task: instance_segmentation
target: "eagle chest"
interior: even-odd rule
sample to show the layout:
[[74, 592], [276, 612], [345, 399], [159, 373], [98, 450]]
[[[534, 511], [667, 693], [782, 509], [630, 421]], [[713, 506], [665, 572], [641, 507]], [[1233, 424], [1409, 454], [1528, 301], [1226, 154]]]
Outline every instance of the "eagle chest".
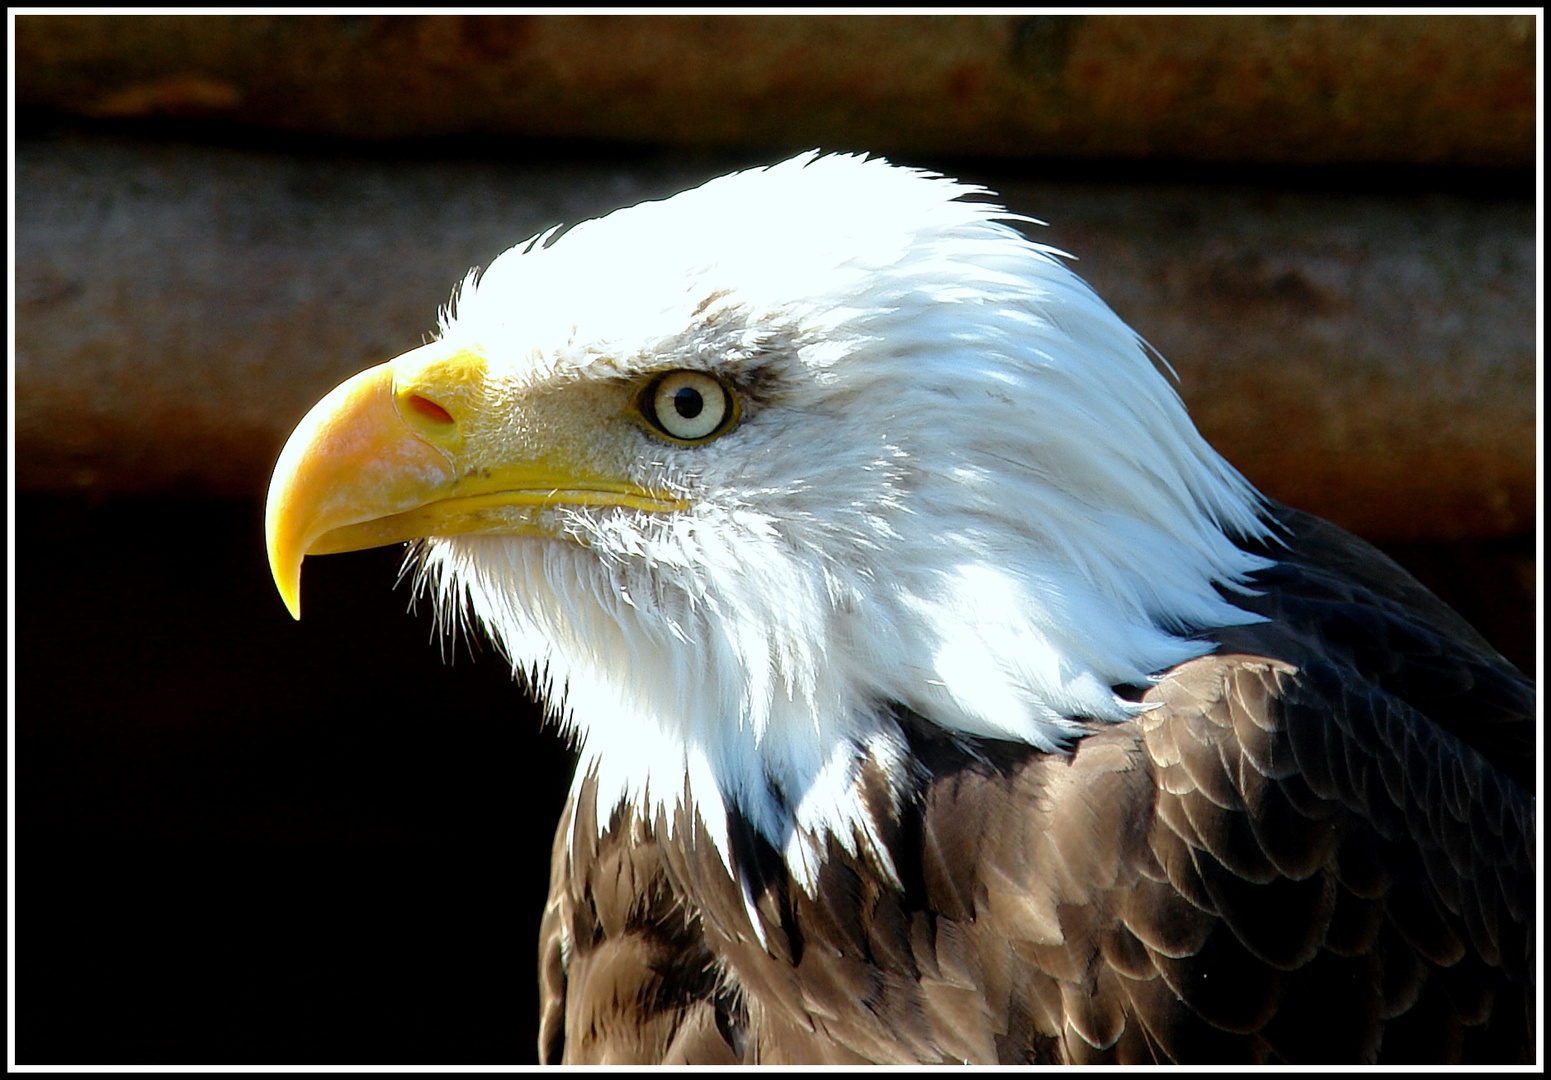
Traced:
[[[1130, 723], [1101, 728], [1064, 756], [998, 743], [965, 744], [920, 725], [908, 733], [925, 778], [916, 796], [883, 831], [898, 879], [833, 843], [812, 896], [791, 882], [768, 843], [734, 844], [733, 864], [750, 883], [747, 896], [700, 825], [648, 823], [622, 805], [601, 831], [589, 814], [594, 792], [584, 783], [558, 827], [541, 965], [546, 999], [541, 1050], [550, 1061], [615, 1063], [1088, 1062], [1454, 1060], [1525, 1021], [1532, 997], [1525, 965], [1533, 953], [1526, 917], [1486, 886], [1531, 866], [1529, 810], [1468, 750], [1421, 776], [1384, 778], [1385, 763], [1407, 761], [1405, 707], [1382, 694], [1346, 711], [1347, 734], [1330, 721], [1318, 681], [1287, 663], [1227, 653], [1186, 663], [1147, 695], [1159, 706]], [[1442, 854], [1452, 830], [1495, 833], [1474, 867], [1451, 868]], [[1405, 820], [1408, 813], [1425, 815], [1446, 782], [1467, 824]], [[1351, 719], [1392, 708], [1400, 718]]]

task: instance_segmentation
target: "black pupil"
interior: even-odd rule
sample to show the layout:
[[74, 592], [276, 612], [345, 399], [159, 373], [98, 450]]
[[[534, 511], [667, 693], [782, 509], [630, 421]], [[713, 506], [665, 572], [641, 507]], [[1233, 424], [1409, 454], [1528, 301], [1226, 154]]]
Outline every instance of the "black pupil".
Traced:
[[692, 419], [696, 417], [704, 410], [704, 397], [696, 390], [689, 387], [683, 387], [674, 392], [672, 396], [673, 406], [678, 415], [686, 419]]

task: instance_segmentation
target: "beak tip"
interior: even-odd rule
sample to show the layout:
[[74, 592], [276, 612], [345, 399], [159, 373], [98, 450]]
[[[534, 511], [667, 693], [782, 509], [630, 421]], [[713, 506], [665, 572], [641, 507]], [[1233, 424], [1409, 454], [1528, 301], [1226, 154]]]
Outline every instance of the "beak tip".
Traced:
[[282, 479], [281, 466], [277, 465], [276, 478], [272, 479], [265, 510], [265, 545], [272, 580], [287, 610], [294, 620], [300, 621], [300, 594], [302, 565], [307, 544], [306, 535], [297, 535], [290, 484]]
[[293, 619], [299, 621], [301, 617], [300, 578], [299, 565], [294, 572], [286, 578], [277, 573], [273, 575], [276, 588], [287, 610]]
[[276, 551], [277, 545], [272, 531], [268, 551], [272, 579], [279, 595], [292, 618], [299, 621], [301, 617], [300, 590], [301, 567], [302, 559], [298, 557], [287, 558]]

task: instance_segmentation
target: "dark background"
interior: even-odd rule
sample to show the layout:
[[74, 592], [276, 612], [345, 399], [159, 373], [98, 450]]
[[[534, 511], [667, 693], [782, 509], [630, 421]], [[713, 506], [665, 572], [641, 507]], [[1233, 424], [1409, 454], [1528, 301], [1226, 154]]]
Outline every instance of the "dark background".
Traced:
[[73, 499], [26, 497], [17, 501], [16, 941], [18, 1062], [492, 1063], [534, 1060], [537, 1010], [536, 943], [553, 829], [569, 780], [572, 761], [498, 657], [460, 645], [448, 664], [433, 643], [428, 604], [407, 615], [409, 585], [394, 588], [400, 548], [307, 560], [305, 621], [292, 622], [269, 581], [258, 503], [114, 499], [95, 506]]

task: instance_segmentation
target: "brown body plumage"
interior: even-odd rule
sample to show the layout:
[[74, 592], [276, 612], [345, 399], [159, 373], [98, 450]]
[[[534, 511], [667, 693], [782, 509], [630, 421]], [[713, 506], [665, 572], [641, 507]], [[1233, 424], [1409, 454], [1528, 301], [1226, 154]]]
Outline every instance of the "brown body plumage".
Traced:
[[541, 952], [543, 1061], [572, 1063], [1147, 1062], [1425, 1063], [1530, 1060], [1534, 1052], [1533, 687], [1464, 622], [1378, 551], [1320, 520], [1283, 509], [1290, 545], [1242, 604], [1272, 621], [1217, 631], [1218, 651], [1179, 666], [1142, 696], [1160, 708], [1086, 736], [1067, 757], [1021, 745], [953, 736], [903, 712], [897, 716], [921, 769], [913, 797], [886, 829], [902, 890], [833, 844], [814, 898], [791, 886], [773, 849], [747, 830], [735, 844], [734, 872], [749, 879], [767, 945], [761, 946], [739, 890], [702, 830], [641, 819], [622, 806], [601, 830], [569, 807], [558, 829]]

